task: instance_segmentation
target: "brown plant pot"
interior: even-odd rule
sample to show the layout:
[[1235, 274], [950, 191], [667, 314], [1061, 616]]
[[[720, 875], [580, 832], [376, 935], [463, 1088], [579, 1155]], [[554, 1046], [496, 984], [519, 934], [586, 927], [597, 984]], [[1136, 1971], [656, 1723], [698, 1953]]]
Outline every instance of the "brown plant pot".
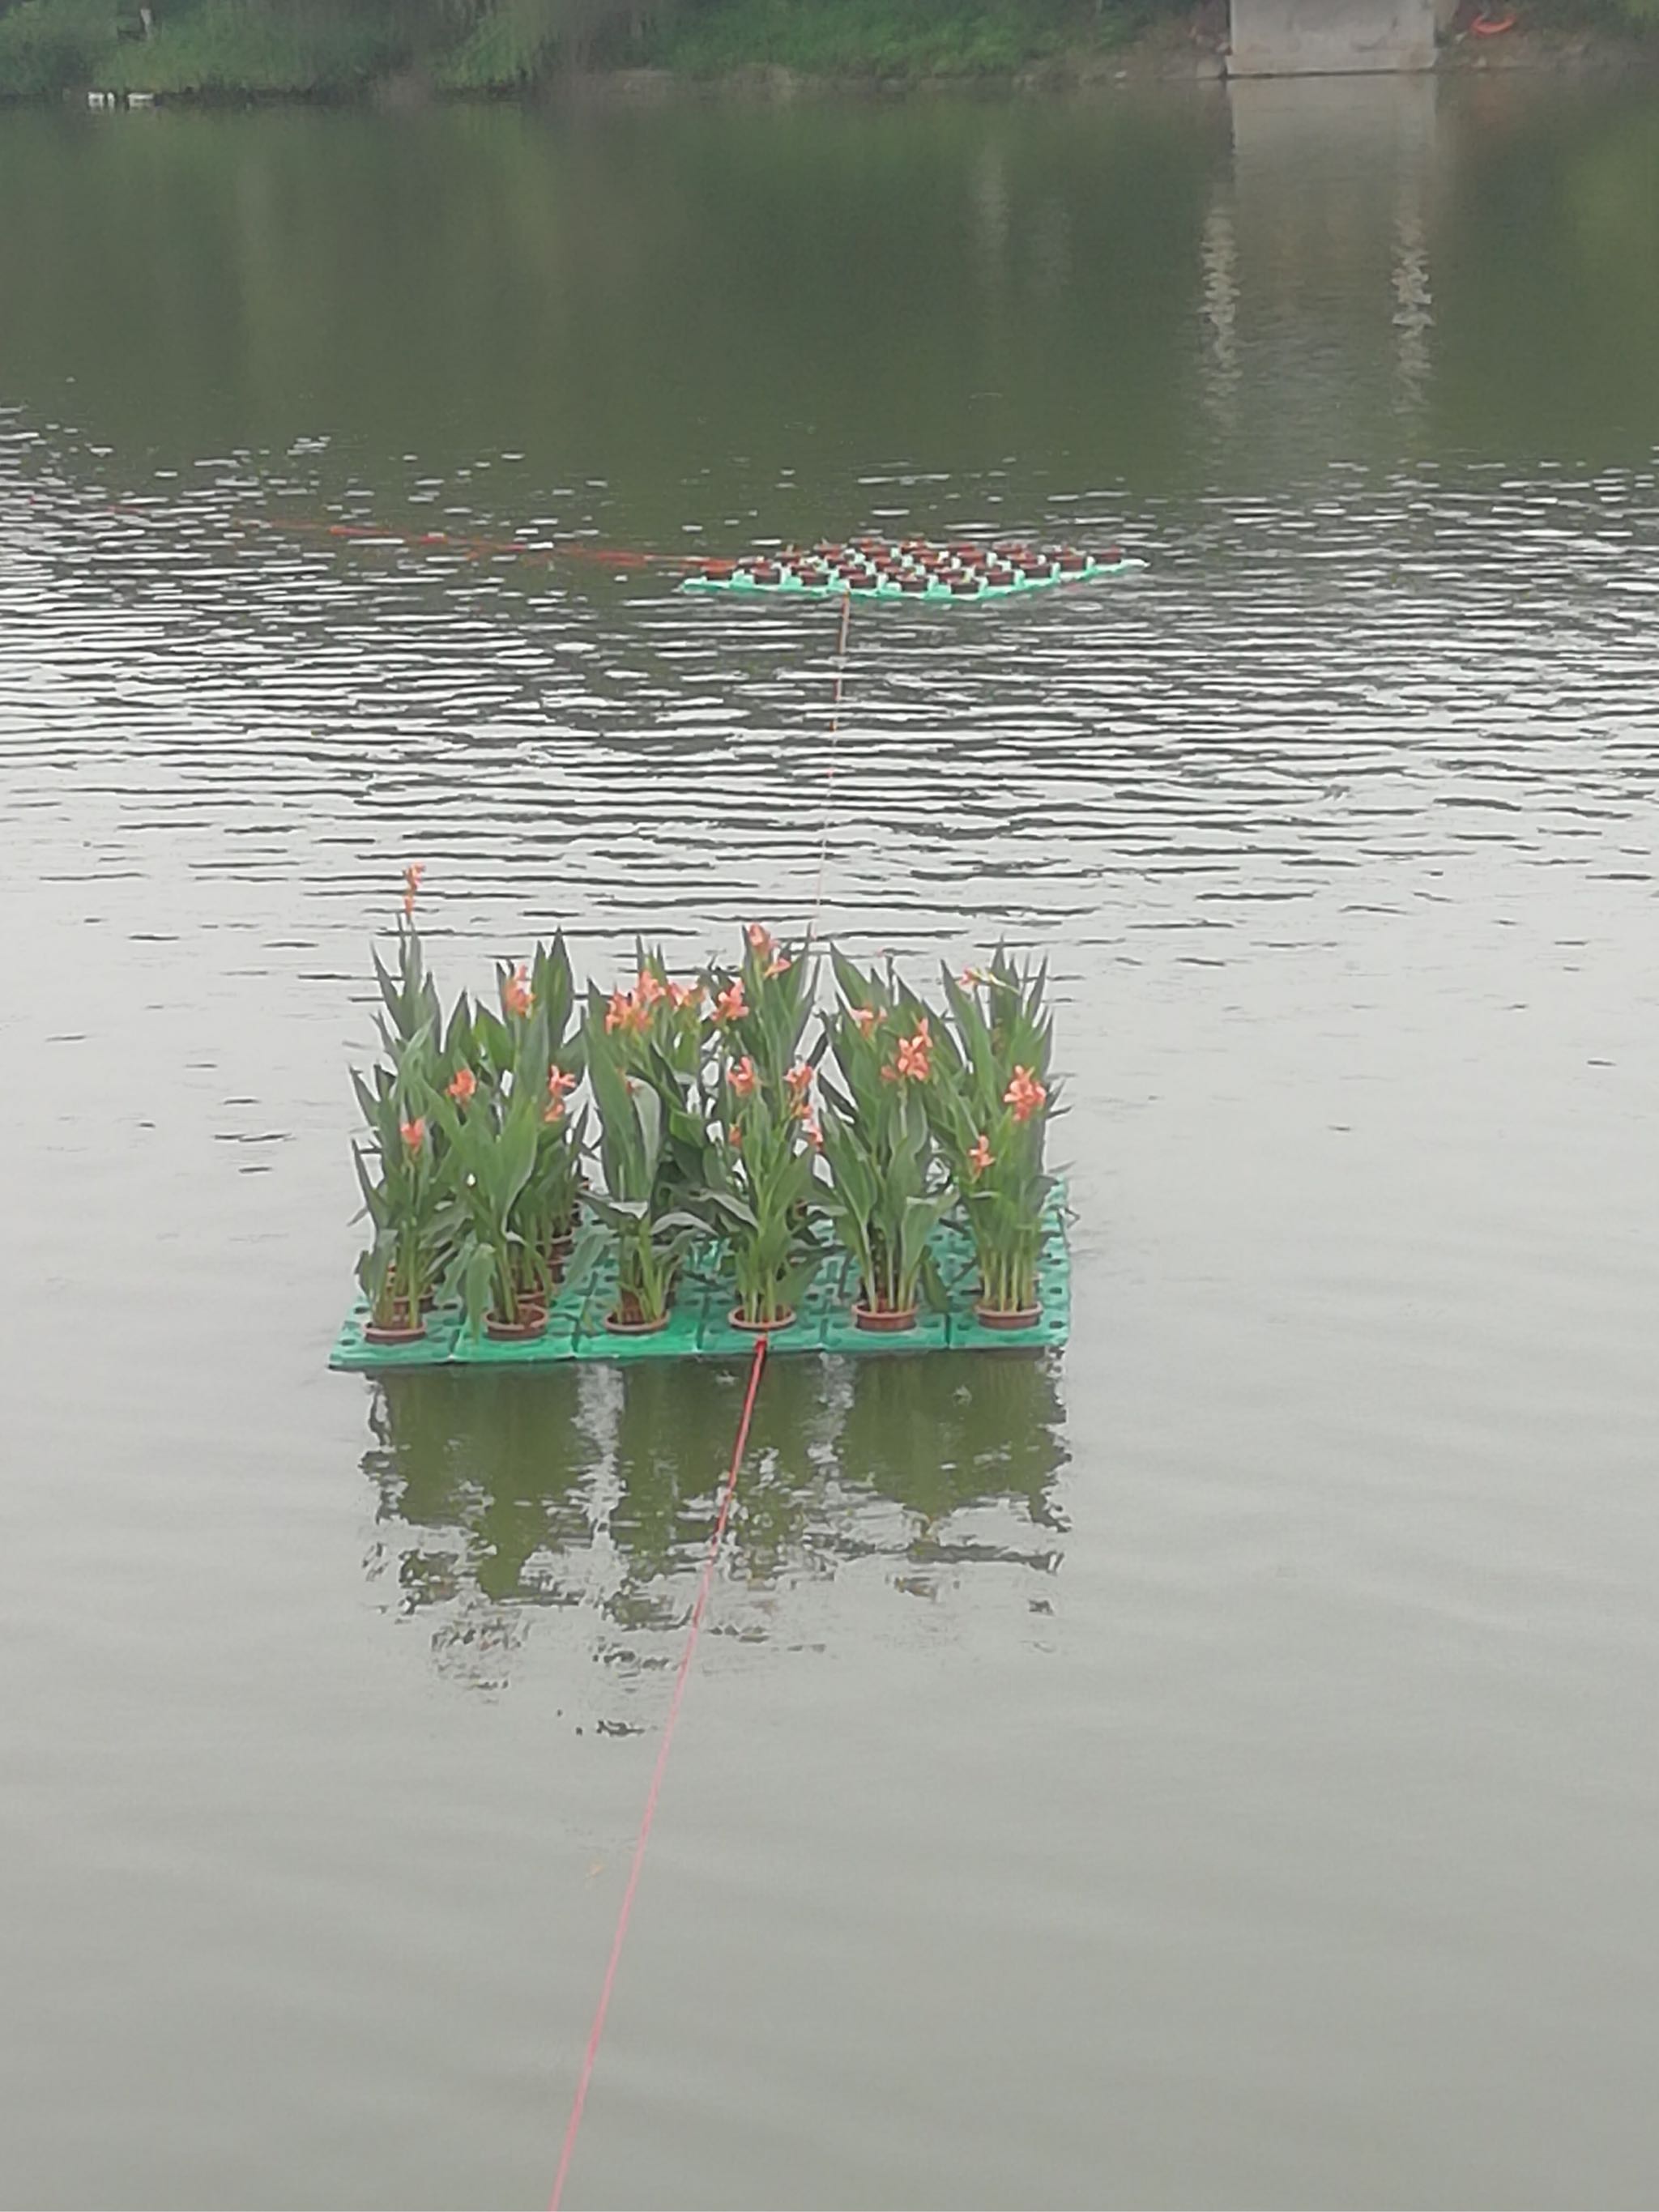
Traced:
[[951, 579], [950, 588], [953, 594], [960, 596], [970, 596], [976, 595], [981, 587], [979, 580], [976, 577], [966, 576], [957, 576]]
[[366, 1343], [381, 1347], [392, 1347], [416, 1343], [423, 1340], [427, 1333], [425, 1322], [422, 1320], [415, 1326], [381, 1326], [370, 1322], [364, 1324], [362, 1334]]
[[787, 1309], [775, 1319], [769, 1321], [750, 1320], [743, 1316], [740, 1309], [734, 1307], [728, 1316], [730, 1326], [737, 1330], [759, 1334], [786, 1329], [793, 1324], [797, 1317], [795, 1309]]
[[781, 570], [776, 564], [769, 562], [756, 564], [750, 572], [754, 582], [775, 586], [781, 580]]
[[915, 1306], [902, 1310], [872, 1309], [854, 1301], [852, 1310], [855, 1327], [868, 1333], [878, 1334], [900, 1334], [912, 1329], [916, 1326], [918, 1310]]
[[1024, 1309], [1001, 1310], [976, 1304], [974, 1309], [975, 1321], [988, 1330], [1017, 1331], [1032, 1328], [1041, 1320], [1042, 1310], [1040, 1304]]
[[658, 1333], [666, 1328], [670, 1317], [667, 1312], [653, 1321], [629, 1321], [617, 1318], [615, 1315], [606, 1315], [604, 1326], [608, 1332], [619, 1336], [641, 1337]]
[[485, 1316], [484, 1333], [491, 1340], [506, 1343], [528, 1341], [539, 1336], [545, 1331], [547, 1317], [545, 1309], [521, 1298], [519, 1308], [520, 1320], [509, 1322], [491, 1313]]
[[1068, 550], [1059, 556], [1058, 566], [1063, 572], [1074, 573], [1083, 570], [1087, 565], [1086, 556], [1083, 553]]

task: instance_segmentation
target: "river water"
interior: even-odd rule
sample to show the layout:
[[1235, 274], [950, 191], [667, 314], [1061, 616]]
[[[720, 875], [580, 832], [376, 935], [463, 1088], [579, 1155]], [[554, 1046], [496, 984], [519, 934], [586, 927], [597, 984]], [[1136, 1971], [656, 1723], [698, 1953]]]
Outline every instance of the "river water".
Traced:
[[[0, 2193], [15, 2205], [532, 2206], [545, 2201], [738, 1401], [732, 1371], [416, 1378], [389, 1395], [324, 1367], [355, 1255], [347, 1065], [370, 1046], [368, 948], [418, 858], [432, 955], [453, 987], [562, 921], [602, 972], [645, 930], [690, 960], [755, 916], [798, 927], [811, 903], [826, 798], [832, 613], [676, 596], [671, 577], [546, 554], [551, 537], [664, 552], [880, 526], [1120, 541], [1150, 563], [1138, 580], [992, 611], [857, 610], [830, 817], [825, 927], [927, 975], [1007, 936], [1054, 963], [1075, 1224], [1074, 1339], [1065, 1360], [776, 1364], [684, 1716], [570, 2188], [573, 2205], [1650, 2204], [1659, 2173], [1655, 1204], [1659, 106], [1642, 89], [1496, 79], [1218, 89], [1078, 104], [0, 118], [0, 879], [5, 1475], [0, 1486]], [[493, 541], [501, 552], [329, 538], [337, 520]]]

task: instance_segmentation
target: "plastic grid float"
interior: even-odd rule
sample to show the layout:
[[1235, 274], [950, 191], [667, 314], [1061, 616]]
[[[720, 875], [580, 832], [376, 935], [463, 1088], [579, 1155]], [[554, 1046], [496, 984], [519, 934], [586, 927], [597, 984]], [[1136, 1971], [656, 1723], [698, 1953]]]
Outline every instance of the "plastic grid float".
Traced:
[[684, 591], [737, 594], [789, 593], [822, 598], [846, 594], [933, 604], [962, 604], [1008, 597], [1060, 585], [1085, 583], [1138, 572], [1146, 564], [1113, 548], [1100, 556], [1066, 547], [1054, 553], [1025, 545], [986, 546], [860, 538], [846, 544], [828, 544], [727, 562], [706, 558], [680, 587]]
[[[620, 1335], [605, 1327], [615, 1286], [614, 1266], [605, 1262], [575, 1291], [561, 1291], [550, 1304], [545, 1332], [529, 1340], [501, 1343], [465, 1328], [457, 1309], [441, 1306], [428, 1316], [425, 1338], [414, 1344], [383, 1346], [368, 1343], [363, 1332], [369, 1309], [361, 1299], [352, 1305], [335, 1343], [329, 1364], [343, 1371], [378, 1372], [440, 1365], [510, 1367], [580, 1361], [635, 1362], [691, 1358], [741, 1360], [751, 1355], [755, 1334], [732, 1326], [736, 1290], [720, 1263], [720, 1247], [712, 1244], [694, 1256], [683, 1274], [666, 1328], [649, 1335]], [[975, 1271], [971, 1243], [964, 1231], [947, 1223], [936, 1232], [932, 1246], [947, 1294], [943, 1311], [922, 1310], [913, 1330], [890, 1334], [860, 1330], [850, 1310], [856, 1284], [851, 1260], [839, 1254], [819, 1271], [789, 1328], [768, 1332], [770, 1354], [817, 1353], [862, 1357], [957, 1350], [1046, 1349], [1064, 1345], [1070, 1333], [1070, 1272], [1063, 1186], [1056, 1184], [1047, 1211], [1038, 1274], [1041, 1316], [1032, 1327], [1015, 1331], [988, 1328], [974, 1316]]]

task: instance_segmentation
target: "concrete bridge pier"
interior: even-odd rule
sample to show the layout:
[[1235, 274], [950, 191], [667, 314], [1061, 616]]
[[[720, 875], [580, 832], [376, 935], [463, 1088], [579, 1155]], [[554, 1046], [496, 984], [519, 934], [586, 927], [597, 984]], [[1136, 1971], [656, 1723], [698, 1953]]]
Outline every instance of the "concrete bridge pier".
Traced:
[[1238, 77], [1425, 71], [1435, 66], [1437, 21], [1447, 13], [1448, 0], [1231, 0], [1231, 50], [1227, 72]]

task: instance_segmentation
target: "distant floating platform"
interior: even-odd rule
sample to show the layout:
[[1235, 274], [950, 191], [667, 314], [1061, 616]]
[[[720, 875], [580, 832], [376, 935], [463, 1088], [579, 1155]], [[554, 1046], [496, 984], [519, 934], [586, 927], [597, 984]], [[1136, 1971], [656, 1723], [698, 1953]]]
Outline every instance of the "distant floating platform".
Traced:
[[1139, 572], [1147, 564], [1114, 548], [1101, 555], [1066, 548], [1053, 552], [1027, 545], [983, 546], [860, 538], [845, 545], [830, 544], [726, 562], [707, 558], [679, 587], [687, 592], [749, 595], [763, 593], [903, 599], [923, 604], [969, 604], [1064, 586], [1093, 582]]

